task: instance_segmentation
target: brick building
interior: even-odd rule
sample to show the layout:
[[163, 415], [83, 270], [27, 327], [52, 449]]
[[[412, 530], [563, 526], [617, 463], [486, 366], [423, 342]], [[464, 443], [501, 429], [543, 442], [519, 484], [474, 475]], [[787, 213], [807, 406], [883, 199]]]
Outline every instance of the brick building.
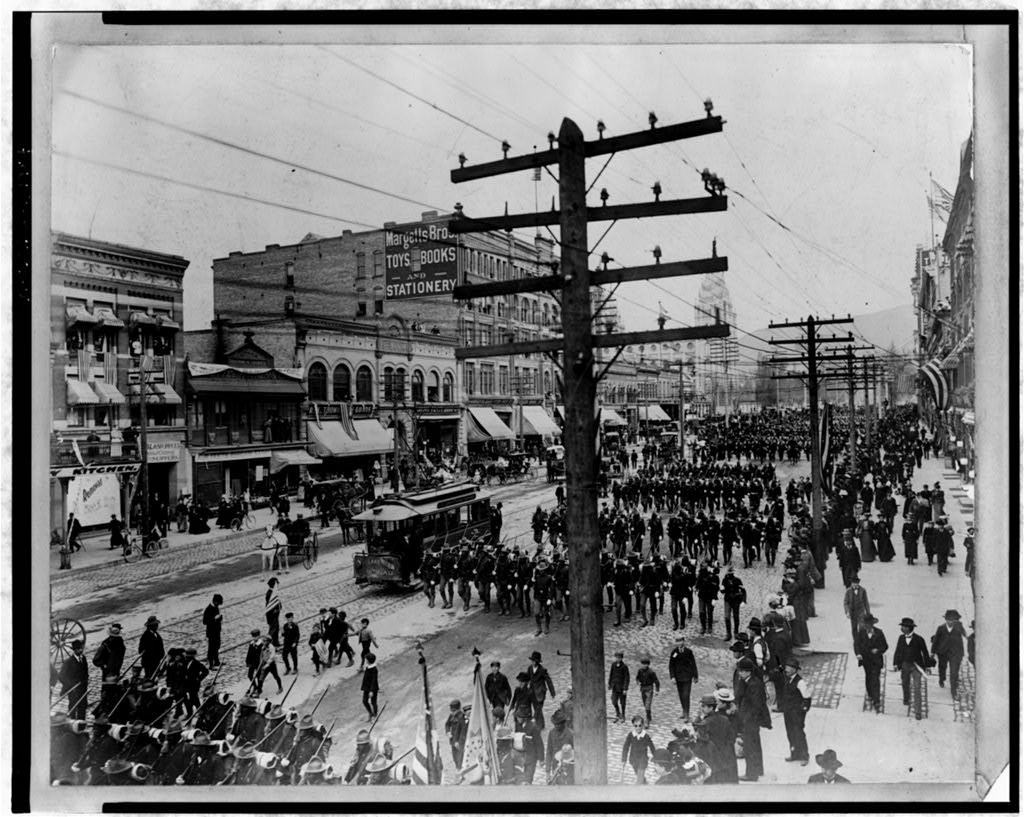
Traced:
[[51, 427], [50, 464], [51, 528], [62, 528], [70, 511], [86, 526], [107, 524], [112, 513], [125, 518], [141, 469], [140, 392], [145, 393], [147, 421], [146, 439], [149, 492], [163, 502], [173, 502], [187, 483], [187, 454], [182, 444], [184, 440], [182, 310], [182, 279], [189, 262], [183, 257], [54, 232], [51, 244]]
[[[492, 298], [465, 304], [454, 302], [449, 293], [457, 282], [478, 283], [551, 273], [554, 243], [538, 235], [533, 244], [506, 233], [449, 237], [446, 216], [427, 211], [420, 222], [400, 225], [389, 223], [382, 229], [327, 238], [309, 234], [295, 245], [270, 245], [258, 253], [235, 252], [213, 261], [215, 325], [227, 344], [240, 342], [243, 330], [254, 330], [258, 344], [278, 361], [302, 370], [307, 397], [306, 436], [322, 453], [337, 452], [330, 466], [345, 471], [346, 439], [333, 424], [324, 432], [325, 417], [332, 423], [374, 419], [393, 431], [397, 424], [400, 457], [408, 456], [414, 448], [430, 457], [467, 453], [469, 447], [507, 446], [516, 434], [529, 441], [555, 429], [544, 422], [556, 404], [555, 364], [536, 354], [456, 362], [455, 347], [552, 337], [561, 329], [557, 301], [547, 293]], [[362, 428], [372, 437], [378, 437], [368, 425]], [[363, 449], [352, 457], [370, 456]]]

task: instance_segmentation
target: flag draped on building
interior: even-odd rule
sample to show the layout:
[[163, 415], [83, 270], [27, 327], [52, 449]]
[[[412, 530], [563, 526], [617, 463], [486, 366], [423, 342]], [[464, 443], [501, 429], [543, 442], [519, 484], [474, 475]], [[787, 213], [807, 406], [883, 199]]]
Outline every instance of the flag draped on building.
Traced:
[[414, 784], [425, 785], [436, 785], [442, 782], [443, 763], [441, 758], [439, 741], [433, 716], [433, 711], [427, 673], [426, 662], [421, 649], [419, 660], [423, 675], [424, 703], [424, 714], [418, 726], [411, 766], [412, 780]]
[[471, 767], [480, 766], [483, 774], [483, 784], [494, 784], [499, 766], [495, 739], [479, 661], [478, 659], [474, 671], [474, 690], [469, 722], [466, 734], [462, 771], [466, 773]]
[[945, 411], [949, 406], [949, 391], [948, 384], [941, 366], [942, 362], [940, 358], [934, 358], [921, 367], [922, 374], [928, 382], [930, 392], [938, 410]]
[[832, 476], [831, 423], [832, 407], [830, 403], [825, 403], [820, 413], [818, 434], [819, 438], [819, 473], [822, 487], [826, 494], [832, 494]]

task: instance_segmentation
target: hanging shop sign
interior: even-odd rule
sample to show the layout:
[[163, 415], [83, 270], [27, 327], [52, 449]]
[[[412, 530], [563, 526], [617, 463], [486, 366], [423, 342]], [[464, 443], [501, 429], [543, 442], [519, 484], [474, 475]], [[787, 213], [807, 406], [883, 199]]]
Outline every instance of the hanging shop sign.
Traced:
[[396, 300], [452, 294], [457, 281], [457, 249], [454, 237], [450, 235], [445, 221], [427, 224], [419, 222], [410, 224], [386, 226], [384, 231], [385, 243], [385, 299]]

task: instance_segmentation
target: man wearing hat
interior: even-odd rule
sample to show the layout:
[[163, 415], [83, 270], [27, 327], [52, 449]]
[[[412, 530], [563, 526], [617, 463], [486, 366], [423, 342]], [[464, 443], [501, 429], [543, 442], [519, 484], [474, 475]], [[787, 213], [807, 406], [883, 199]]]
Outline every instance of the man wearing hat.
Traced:
[[547, 670], [541, 663], [542, 657], [540, 652], [534, 651], [530, 657], [531, 663], [526, 672], [528, 676], [530, 687], [533, 693], [533, 715], [538, 727], [544, 730], [545, 724], [543, 713], [543, 707], [548, 691], [554, 699], [556, 692], [552, 680]]
[[952, 697], [956, 698], [958, 687], [959, 671], [964, 655], [964, 642], [967, 636], [961, 621], [961, 617], [958, 611], [954, 609], [950, 609], [944, 614], [945, 622], [938, 627], [931, 640], [931, 654], [938, 659], [938, 671], [940, 688], [945, 685], [947, 666], [949, 671], [950, 689]]
[[116, 676], [120, 675], [126, 650], [122, 635], [122, 626], [118, 623], [113, 623], [108, 628], [108, 635], [101, 643], [93, 658], [93, 664], [100, 669], [103, 676], [111, 675]]
[[69, 718], [83, 720], [87, 717], [88, 707], [88, 695], [89, 673], [88, 666], [84, 653], [84, 642], [79, 639], [74, 639], [71, 644], [72, 653], [63, 662], [59, 672], [59, 679], [61, 683], [61, 695], [67, 695], [67, 714]]
[[147, 678], [153, 678], [165, 655], [165, 651], [162, 637], [157, 630], [161, 621], [154, 615], [150, 615], [145, 624], [145, 629], [140, 638], [138, 650], [141, 656], [140, 662]]
[[865, 616], [870, 614], [871, 610], [867, 592], [861, 585], [858, 575], [852, 575], [850, 579], [850, 585], [844, 593], [844, 611], [851, 624], [852, 642], [856, 646], [859, 631]]
[[874, 626], [878, 619], [869, 613], [863, 617], [863, 626], [857, 634], [855, 642], [855, 651], [858, 661], [858, 665], [864, 667], [866, 693], [876, 712], [881, 712], [880, 672], [884, 664], [884, 654], [889, 647], [883, 632]]
[[[344, 782], [356, 785], [364, 785], [366, 781], [366, 767], [373, 757], [374, 753], [370, 735], [367, 730], [359, 730], [356, 739], [355, 753], [344, 775]], [[304, 734], [314, 734], [312, 730], [312, 717], [307, 715], [300, 722], [299, 728], [303, 730], [303, 721], [308, 718], [308, 725], [305, 732], [300, 732], [300, 736]], [[312, 749], [317, 748], [313, 745]]]
[[254, 686], [258, 683], [257, 674], [260, 668], [263, 649], [263, 645], [259, 628], [253, 628], [250, 632], [251, 639], [247, 647], [246, 658], [247, 676]]
[[806, 714], [811, 705], [811, 693], [806, 683], [799, 674], [800, 665], [797, 659], [790, 657], [786, 662], [784, 670], [786, 679], [782, 704], [784, 719], [791, 754], [785, 760], [799, 762], [803, 765], [807, 765], [809, 758], [805, 728]]
[[534, 599], [537, 605], [535, 616], [537, 628], [535, 635], [539, 636], [542, 632], [542, 619], [543, 621], [543, 633], [549, 633], [553, 600], [554, 586], [554, 579], [550, 564], [545, 558], [541, 557], [537, 562], [533, 575]]
[[912, 618], [905, 617], [900, 621], [901, 635], [897, 640], [893, 659], [894, 671], [900, 671], [903, 694], [903, 706], [911, 706], [911, 684], [913, 684], [917, 719], [921, 719], [920, 703], [921, 699], [920, 688], [920, 676], [918, 668], [927, 672], [931, 664], [926, 643], [922, 637], [914, 632], [916, 625]]
[[726, 713], [720, 706], [728, 706], [732, 698], [731, 690], [723, 688], [721, 700], [717, 694], [703, 695], [700, 702], [701, 716], [694, 724], [697, 737], [697, 748], [700, 755], [712, 769], [712, 774], [707, 783], [738, 783], [738, 766], [735, 751], [735, 728]]
[[215, 669], [220, 666], [219, 652], [221, 643], [222, 617], [220, 607], [223, 603], [223, 596], [218, 593], [213, 595], [211, 603], [205, 609], [203, 615], [203, 624], [206, 629], [206, 635], [208, 643], [207, 662], [211, 669]]
[[838, 759], [834, 750], [827, 748], [824, 752], [815, 756], [816, 762], [821, 767], [822, 772], [811, 775], [808, 780], [808, 784], [849, 784], [849, 780], [837, 774], [837, 769], [843, 765]]
[[530, 676], [526, 671], [517, 673], [518, 686], [513, 692], [511, 704], [514, 725], [517, 732], [521, 732], [524, 724], [532, 715], [535, 706], [534, 695], [530, 683]]
[[722, 580], [721, 586], [725, 609], [724, 615], [727, 633], [725, 639], [727, 641], [732, 641], [732, 633], [740, 633], [740, 607], [746, 600], [746, 591], [741, 580], [735, 575], [733, 567], [730, 563]]
[[764, 774], [763, 759], [760, 737], [760, 728], [771, 728], [771, 717], [768, 709], [763, 681], [755, 674], [755, 664], [751, 659], [745, 657], [738, 662], [737, 669], [739, 677], [742, 681], [742, 693], [737, 698], [737, 724], [743, 739], [746, 770], [742, 780], [753, 782]]
[[115, 786], [135, 785], [136, 781], [131, 776], [132, 764], [128, 761], [120, 757], [110, 757], [102, 766], [100, 770], [105, 777], [104, 784]]
[[551, 716], [552, 727], [549, 731], [547, 738], [546, 771], [549, 781], [555, 775], [559, 762], [558, 753], [562, 748], [567, 746], [571, 749], [574, 745], [574, 735], [572, 730], [568, 725], [566, 717], [560, 709], [556, 709]]
[[675, 646], [670, 656], [668, 671], [670, 680], [675, 682], [682, 711], [681, 717], [686, 721], [690, 721], [690, 697], [692, 684], [698, 681], [698, 671], [693, 652], [686, 645], [686, 639], [682, 634], [675, 638]]
[[235, 720], [230, 730], [230, 734], [235, 736], [236, 742], [258, 741], [263, 738], [265, 731], [265, 717], [256, 711], [256, 702], [253, 698], [246, 696], [237, 703]]
[[185, 704], [189, 717], [200, 705], [199, 692], [202, 682], [209, 674], [209, 669], [197, 660], [197, 650], [193, 647], [189, 647], [184, 651], [185, 661], [183, 672], [183, 691], [185, 695]]
[[949, 564], [949, 557], [952, 551], [953, 545], [952, 531], [948, 524], [948, 520], [944, 517], [940, 517], [935, 524], [934, 543], [934, 549], [937, 565], [937, 571], [939, 576], [943, 575], [947, 572]]
[[490, 662], [490, 673], [486, 676], [484, 684], [485, 694], [492, 707], [507, 707], [512, 698], [512, 691], [508, 678], [500, 671], [501, 665], [500, 661], [495, 660]]
[[609, 672], [608, 687], [611, 692], [612, 701], [615, 712], [615, 722], [621, 722], [625, 720], [626, 697], [630, 682], [629, 669], [623, 659], [625, 654], [621, 651], [617, 651]]
[[445, 724], [445, 732], [449, 740], [453, 760], [456, 768], [462, 767], [466, 736], [468, 726], [465, 714], [460, 700], [456, 699], [450, 702], [450, 712]]

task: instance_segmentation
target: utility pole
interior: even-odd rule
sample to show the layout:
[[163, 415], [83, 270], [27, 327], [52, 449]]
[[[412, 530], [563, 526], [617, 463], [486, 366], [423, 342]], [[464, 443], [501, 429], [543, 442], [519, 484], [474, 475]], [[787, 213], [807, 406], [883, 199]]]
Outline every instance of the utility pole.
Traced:
[[[562, 256], [550, 275], [454, 288], [456, 300], [543, 291], [561, 292], [563, 338], [456, 349], [457, 359], [533, 353], [561, 354], [565, 401], [566, 495], [566, 525], [571, 568], [569, 580], [570, 595], [571, 674], [576, 704], [577, 785], [607, 784], [607, 723], [605, 712], [604, 612], [600, 571], [600, 541], [597, 520], [597, 481], [600, 467], [596, 449], [598, 426], [596, 385], [627, 345], [729, 336], [728, 324], [653, 331], [593, 334], [592, 287], [728, 270], [727, 258], [718, 256], [681, 262], [649, 265], [609, 271], [606, 256], [603, 269], [589, 270], [587, 232], [588, 222], [726, 211], [725, 181], [706, 171], [702, 175], [706, 197], [660, 201], [661, 184], [653, 185], [654, 202], [607, 206], [607, 190], [601, 190], [602, 206], [586, 205], [585, 159], [722, 131], [722, 118], [711, 115], [711, 100], [705, 102], [706, 118], [656, 129], [657, 116], [649, 115], [650, 129], [611, 138], [603, 137], [587, 142], [577, 124], [564, 118], [557, 138], [549, 133], [550, 150], [507, 158], [508, 144], [503, 142], [504, 159], [468, 167], [460, 154], [460, 168], [451, 172], [451, 181], [458, 183], [533, 168], [558, 164], [559, 204], [557, 210], [475, 219], [464, 215], [458, 203], [448, 229], [454, 234], [492, 231], [558, 224]], [[608, 363], [595, 360], [595, 351], [606, 347], [618, 350]]]
[[[790, 339], [768, 340], [771, 345], [796, 344], [806, 346], [806, 356], [774, 357], [769, 362], [776, 363], [806, 362], [807, 366], [807, 381], [809, 393], [810, 413], [809, 431], [812, 451], [811, 466], [812, 494], [812, 554], [822, 579], [815, 585], [819, 589], [824, 588], [824, 576], [827, 553], [827, 546], [822, 537], [822, 469], [820, 445], [818, 397], [819, 378], [830, 376], [818, 371], [819, 361], [840, 359], [836, 355], [824, 356], [820, 354], [819, 345], [827, 343], [853, 341], [852, 334], [845, 337], [822, 337], [816, 333], [821, 326], [852, 323], [852, 317], [817, 320], [811, 315], [804, 321], [793, 323], [770, 324], [770, 328], [799, 328], [805, 332], [805, 337]], [[780, 375], [779, 378], [788, 379], [801, 376], [797, 375]]]

